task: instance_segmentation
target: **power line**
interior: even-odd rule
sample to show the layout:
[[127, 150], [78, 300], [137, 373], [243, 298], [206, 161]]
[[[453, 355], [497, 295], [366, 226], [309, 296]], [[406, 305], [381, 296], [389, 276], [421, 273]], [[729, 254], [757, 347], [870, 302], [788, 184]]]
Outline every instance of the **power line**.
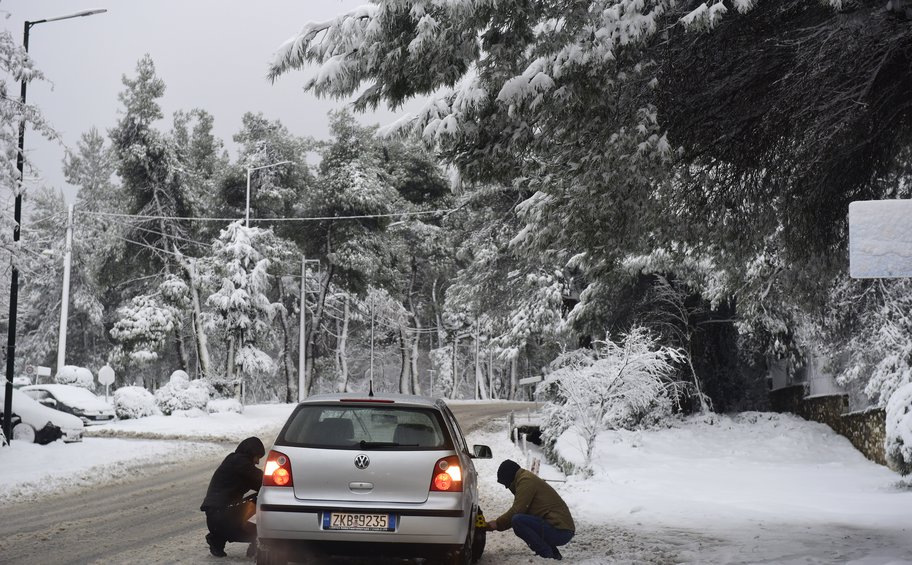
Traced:
[[148, 233], [159, 236], [166, 239], [172, 239], [205, 247], [212, 247], [212, 242], [202, 242], [178, 235], [165, 234], [159, 231], [135, 225], [120, 221], [113, 220], [113, 223], [131, 229]]
[[[401, 212], [381, 214], [313, 217], [287, 218], [251, 218], [250, 222], [282, 222], [346, 220], [380, 218], [393, 218], [405, 216], [412, 216], [446, 214], [459, 209], [442, 209], [427, 211]], [[166, 216], [160, 216], [133, 214], [125, 214], [83, 211], [82, 213], [98, 216], [155, 220], [200, 221], [227, 222], [241, 221], [241, 218], [194, 217]]]

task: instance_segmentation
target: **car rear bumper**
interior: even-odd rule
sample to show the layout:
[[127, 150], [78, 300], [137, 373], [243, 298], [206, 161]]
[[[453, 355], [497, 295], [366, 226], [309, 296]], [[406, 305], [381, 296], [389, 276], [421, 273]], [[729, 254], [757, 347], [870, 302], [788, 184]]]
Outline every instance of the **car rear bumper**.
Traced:
[[80, 418], [86, 426], [94, 425], [98, 425], [110, 423], [115, 421], [114, 416], [80, 416]]
[[274, 551], [283, 555], [293, 562], [323, 562], [322, 558], [326, 556], [363, 557], [370, 558], [371, 563], [378, 558], [391, 557], [406, 558], [420, 558], [431, 559], [430, 563], [434, 563], [434, 557], [446, 555], [462, 546], [455, 545], [399, 543], [397, 544], [369, 542], [353, 543], [346, 541], [321, 541], [277, 539], [264, 538], [260, 536], [257, 541], [260, 548], [269, 552]]
[[83, 438], [83, 429], [61, 429], [62, 434], [63, 434], [61, 438], [63, 442], [69, 443], [74, 442], [81, 442]]
[[[461, 545], [466, 537], [470, 521], [466, 511], [461, 507], [462, 497], [442, 496], [431, 496], [425, 503], [409, 505], [356, 504], [349, 502], [303, 501], [295, 499], [292, 490], [264, 487], [258, 497], [257, 520], [258, 536], [265, 539], [352, 543], [439, 545]], [[362, 513], [387, 513], [395, 515], [395, 530], [389, 531], [331, 530], [323, 528], [323, 514], [336, 511]]]

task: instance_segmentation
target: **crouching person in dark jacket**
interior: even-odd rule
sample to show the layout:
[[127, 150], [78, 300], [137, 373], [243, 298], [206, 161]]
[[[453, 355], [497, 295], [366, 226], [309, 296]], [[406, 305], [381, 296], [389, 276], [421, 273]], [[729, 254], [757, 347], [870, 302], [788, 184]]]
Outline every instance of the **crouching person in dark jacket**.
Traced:
[[218, 557], [227, 556], [224, 550], [226, 542], [249, 542], [246, 556], [251, 557], [256, 553], [257, 528], [255, 524], [247, 520], [250, 516], [247, 510], [250, 503], [244, 504], [244, 495], [249, 491], [259, 491], [262, 484], [263, 471], [256, 466], [265, 454], [265, 447], [258, 437], [248, 437], [239, 444], [234, 453], [229, 454], [215, 471], [210, 481], [206, 495], [200, 509], [206, 512], [206, 518], [209, 531], [206, 538], [211, 554]]
[[487, 522], [487, 531], [504, 531], [512, 528], [515, 534], [525, 542], [538, 556], [559, 560], [563, 558], [557, 547], [568, 543], [575, 534], [575, 526], [567, 504], [553, 488], [532, 472], [521, 468], [517, 463], [511, 460], [504, 460], [497, 471], [497, 481], [514, 494], [514, 502], [510, 509], [495, 520]]

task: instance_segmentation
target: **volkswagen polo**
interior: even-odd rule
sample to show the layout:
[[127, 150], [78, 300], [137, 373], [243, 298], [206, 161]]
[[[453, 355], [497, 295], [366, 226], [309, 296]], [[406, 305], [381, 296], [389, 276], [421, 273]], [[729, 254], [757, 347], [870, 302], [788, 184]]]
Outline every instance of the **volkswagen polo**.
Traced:
[[321, 555], [382, 555], [425, 558], [429, 563], [467, 564], [477, 560], [484, 545], [484, 527], [475, 528], [480, 516], [476, 473], [472, 458], [491, 458], [491, 449], [480, 444], [469, 448], [451, 409], [441, 400], [417, 396], [332, 394], [311, 397], [297, 405], [280, 432], [265, 462], [263, 483], [257, 502], [258, 546], [256, 563], [274, 565]]

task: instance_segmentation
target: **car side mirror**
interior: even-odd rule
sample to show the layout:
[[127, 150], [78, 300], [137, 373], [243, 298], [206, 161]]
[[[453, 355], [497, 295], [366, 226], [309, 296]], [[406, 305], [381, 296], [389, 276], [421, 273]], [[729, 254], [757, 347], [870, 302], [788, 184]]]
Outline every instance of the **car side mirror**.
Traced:
[[53, 408], [57, 407], [57, 403], [55, 399], [45, 398], [45, 399], [38, 400], [40, 404]]
[[486, 445], [473, 445], [473, 457], [481, 459], [490, 459], [493, 457], [492, 450]]

